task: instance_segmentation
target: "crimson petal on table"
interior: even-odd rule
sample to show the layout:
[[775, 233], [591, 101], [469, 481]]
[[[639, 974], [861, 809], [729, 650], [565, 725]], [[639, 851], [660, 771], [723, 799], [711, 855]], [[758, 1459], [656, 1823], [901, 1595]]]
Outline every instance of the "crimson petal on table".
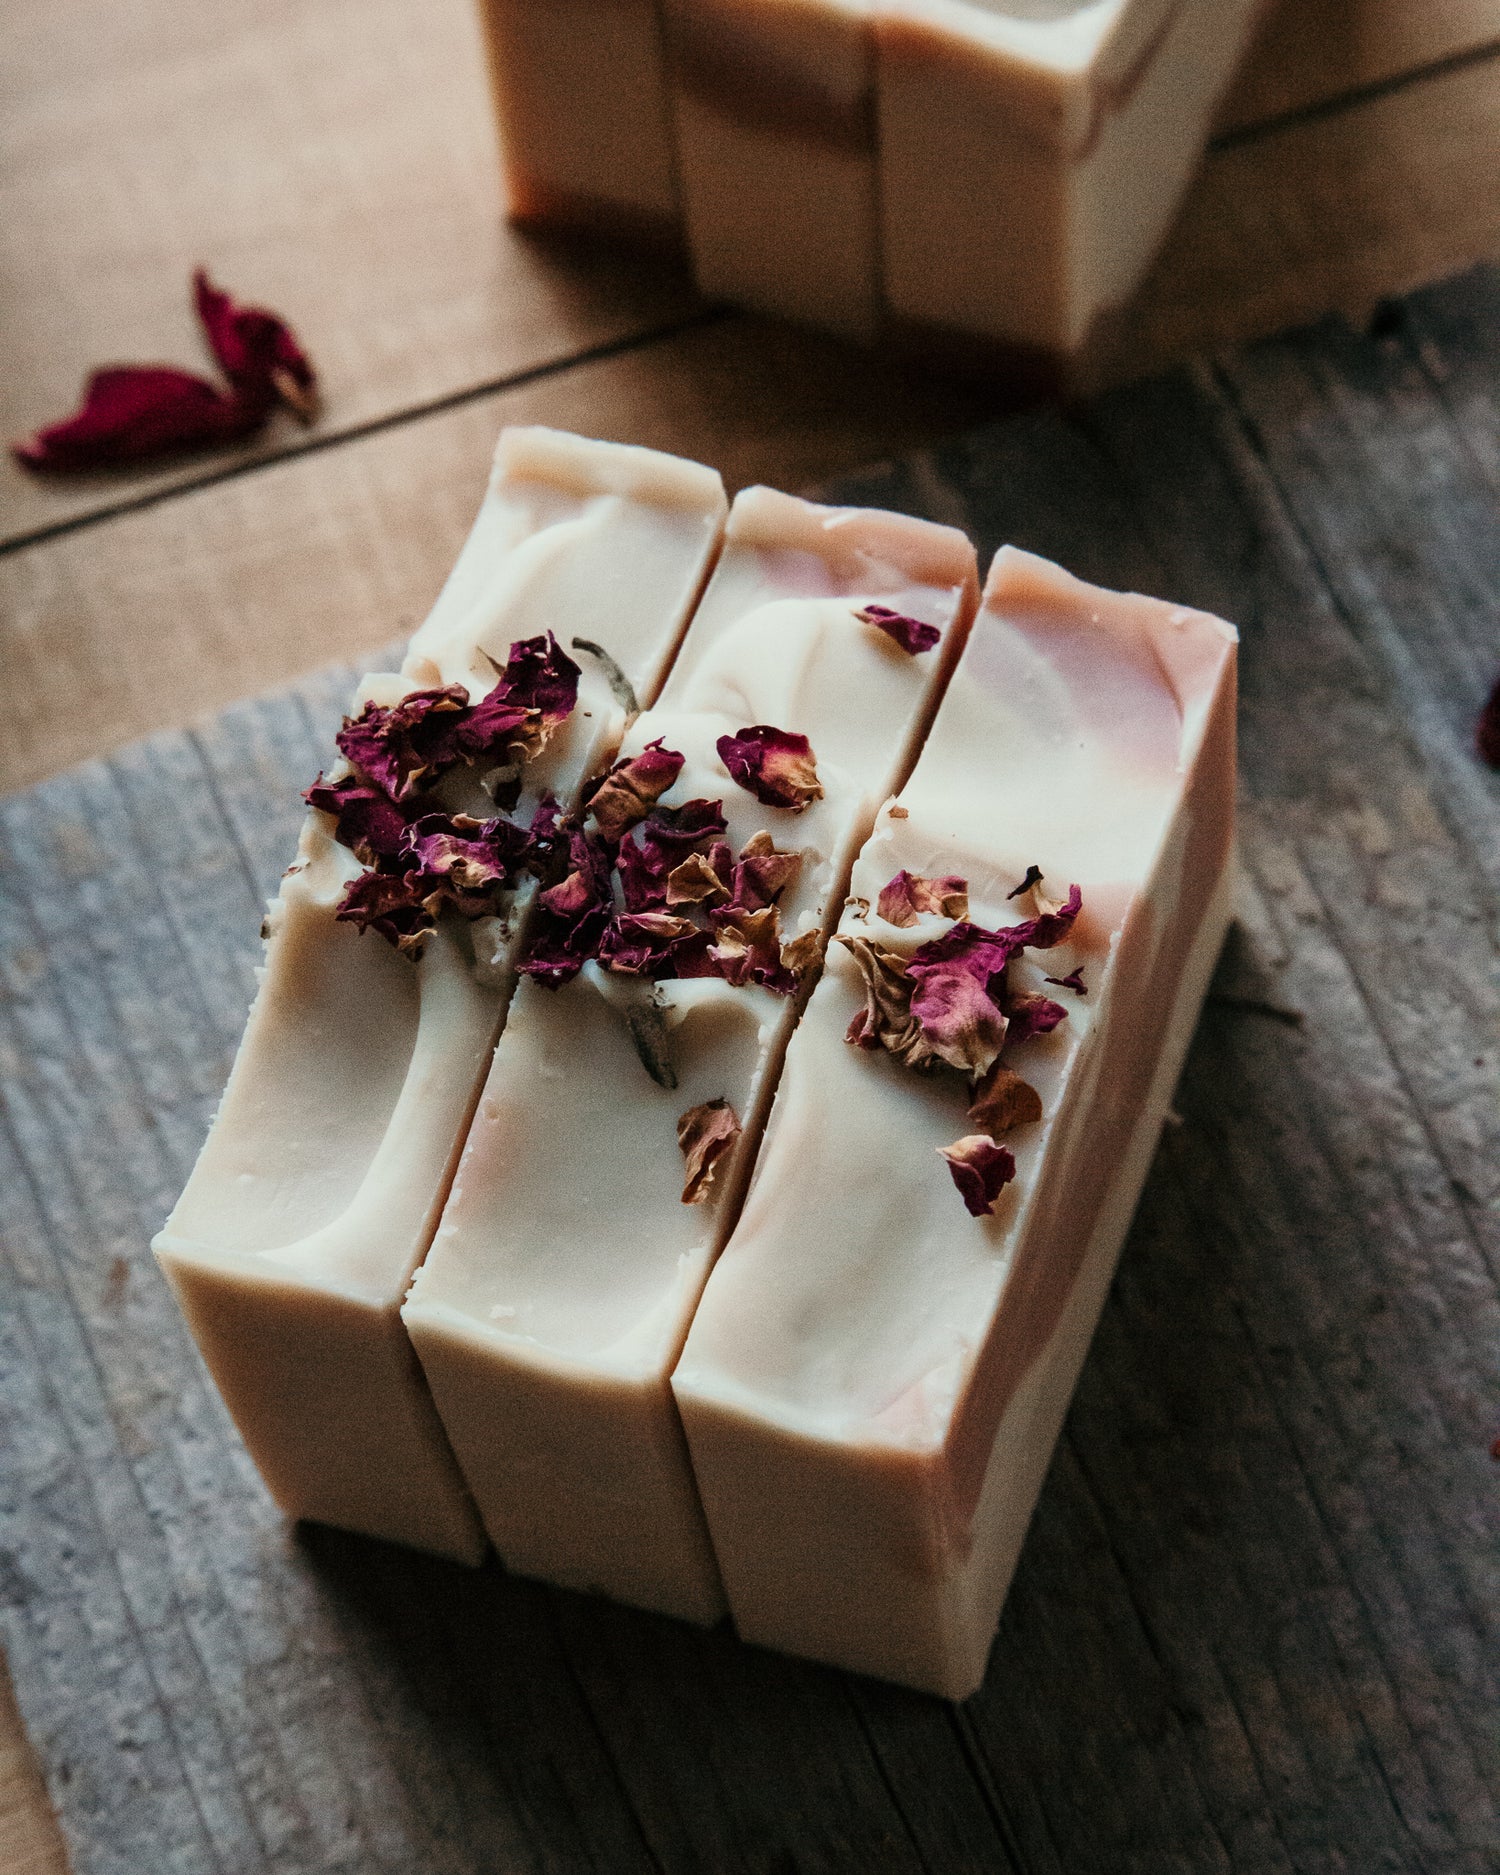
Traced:
[[217, 362], [236, 389], [265, 415], [277, 397], [306, 423], [317, 415], [318, 401], [314, 368], [288, 325], [278, 316], [262, 308], [236, 305], [229, 295], [213, 285], [204, 269], [197, 269], [193, 278], [195, 308]]
[[111, 366], [95, 371], [88, 380], [81, 405], [73, 415], [11, 446], [17, 459], [34, 470], [66, 473], [133, 464], [164, 456], [240, 440], [260, 426], [264, 414], [221, 391], [205, 379], [170, 366]]

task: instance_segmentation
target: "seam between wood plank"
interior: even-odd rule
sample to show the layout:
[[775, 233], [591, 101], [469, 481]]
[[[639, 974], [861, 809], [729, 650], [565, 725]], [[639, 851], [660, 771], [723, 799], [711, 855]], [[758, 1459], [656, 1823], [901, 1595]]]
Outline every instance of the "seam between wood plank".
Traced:
[[1207, 148], [1210, 155], [1232, 150], [1288, 130], [1323, 121], [1412, 88], [1474, 67], [1500, 56], [1500, 37], [1391, 76], [1374, 80], [1329, 97], [1289, 109], [1224, 132], [1210, 139]]
[[292, 447], [206, 469], [202, 473], [0, 540], [0, 557], [83, 531], [101, 523], [143, 512], [183, 496], [354, 443], [416, 421], [443, 414], [499, 393], [525, 388], [583, 366], [607, 361], [721, 322], [733, 316], [735, 308], [712, 304], [697, 313], [519, 371], [480, 382], [339, 430], [313, 435]]

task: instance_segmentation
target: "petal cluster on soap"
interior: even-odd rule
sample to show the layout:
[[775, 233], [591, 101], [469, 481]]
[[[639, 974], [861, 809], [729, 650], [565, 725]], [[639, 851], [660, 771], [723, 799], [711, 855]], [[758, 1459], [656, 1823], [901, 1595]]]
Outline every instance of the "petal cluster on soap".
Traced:
[[[736, 854], [724, 836], [728, 829], [721, 801], [697, 798], [672, 806], [661, 798], [679, 777], [685, 758], [656, 739], [636, 755], [619, 760], [587, 795], [579, 825], [567, 831], [567, 860], [558, 846], [549, 866], [556, 879], [542, 893], [521, 972], [550, 988], [560, 987], [592, 960], [612, 975], [658, 981], [714, 976], [737, 986], [759, 985], [784, 995], [794, 994], [816, 953], [816, 934], [788, 941], [783, 934], [777, 901], [801, 866], [801, 854], [778, 849], [770, 832], [756, 832]], [[540, 876], [549, 880], [548, 855], [538, 853]]]
[[[956, 877], [924, 878], [902, 870], [889, 881], [877, 899], [876, 916], [897, 928], [911, 928], [926, 916], [952, 917], [949, 929], [918, 946], [909, 956], [860, 935], [841, 935], [864, 979], [865, 1005], [850, 1022], [845, 1039], [852, 1045], [889, 1054], [905, 1068], [924, 1073], [950, 1071], [964, 1076], [970, 1095], [967, 1117], [973, 1131], [941, 1152], [971, 1213], [988, 1216], [1015, 1170], [1013, 1155], [998, 1143], [1007, 1132], [1042, 1118], [1041, 1098], [1003, 1056], [1033, 1037], [1051, 1032], [1067, 1017], [1066, 1007], [1038, 992], [1018, 989], [1009, 982], [1009, 966], [1026, 950], [1048, 950], [1067, 940], [1083, 905], [1077, 884], [1061, 902], [1044, 895], [1042, 871], [1033, 865], [1010, 898], [1029, 894], [1033, 916], [993, 931], [969, 921], [967, 881]], [[1080, 967], [1064, 979], [1047, 979], [1084, 994]]]
[[62, 474], [138, 464], [172, 454], [239, 441], [261, 429], [279, 402], [305, 422], [318, 412], [315, 370], [287, 323], [264, 309], [238, 305], [199, 269], [193, 279], [195, 310], [212, 353], [227, 382], [227, 389], [193, 373], [165, 365], [107, 366], [90, 374], [78, 410], [12, 446], [17, 459], [32, 470]]
[[[469, 920], [498, 913], [502, 897], [556, 845], [560, 808], [545, 796], [529, 828], [510, 818], [520, 792], [520, 768], [540, 751], [575, 708], [580, 671], [550, 633], [514, 644], [493, 688], [474, 701], [462, 684], [413, 691], [392, 705], [369, 704], [345, 722], [334, 738], [347, 772], [319, 778], [304, 794], [308, 804], [332, 818], [334, 836], [367, 870], [348, 887], [335, 915], [363, 932], [373, 930], [408, 956], [417, 957], [445, 908]], [[447, 780], [462, 771], [481, 781], [499, 811], [485, 818], [450, 811], [439, 796]]]

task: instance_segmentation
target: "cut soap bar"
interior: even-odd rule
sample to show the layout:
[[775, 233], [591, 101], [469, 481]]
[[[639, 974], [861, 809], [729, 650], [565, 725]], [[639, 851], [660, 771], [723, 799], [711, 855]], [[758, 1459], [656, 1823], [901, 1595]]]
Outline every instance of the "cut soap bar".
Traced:
[[521, 223], [573, 228], [670, 247], [680, 240], [680, 222], [659, 19], [655, 0], [480, 0], [500, 130], [510, 212]]
[[1044, 1118], [1007, 1135], [1018, 1169], [991, 1217], [968, 1217], [936, 1149], [971, 1131], [957, 1075], [922, 1076], [844, 1039], [866, 998], [851, 952], [836, 943], [789, 1053], [745, 1210], [706, 1287], [673, 1382], [734, 1623], [745, 1638], [957, 1698], [978, 1686], [1014, 1561], [1148, 1165], [1228, 918], [1234, 783], [1234, 632], [1210, 616], [1089, 587], [1011, 548], [999, 555], [967, 649], [909, 785], [883, 813], [856, 866], [842, 932], [907, 955], [951, 923], [929, 915], [901, 928], [878, 917], [879, 892], [899, 872], [967, 879], [972, 920], [991, 929], [1020, 921], [1013, 890], [1036, 863], [1055, 897], [1080, 884], [1084, 909], [1065, 944], [1011, 966], [1025, 990], [1082, 965], [1087, 996], [1054, 987], [1069, 1019], [1004, 1056], [1040, 1093]]
[[1162, 241], [1206, 140], [1214, 107], [1233, 77], [1265, 0], [1059, 0], [882, 0], [876, 9], [882, 265], [885, 297], [893, 327], [905, 342], [994, 359], [1045, 387], [1067, 381], [1070, 363], [1135, 290]]
[[[197, 1165], [155, 1248], [226, 1401], [277, 1502], [288, 1512], [476, 1561], [484, 1543], [398, 1318], [400, 1301], [434, 1227], [510, 991], [516, 925], [525, 921], [525, 887], [505, 920], [441, 919], [418, 965], [333, 915], [360, 862], [332, 838], [332, 819], [314, 811], [267, 920], [268, 946], [258, 994], [225, 1096]], [[489, 490], [465, 547], [429, 618], [416, 634], [401, 674], [366, 678], [360, 696], [390, 705], [412, 690], [461, 682], [475, 698], [491, 688], [513, 642], [553, 630], [566, 648], [577, 637], [606, 649], [645, 701], [657, 691], [716, 551], [727, 504], [716, 474], [670, 457], [540, 430], [509, 430], [500, 440]], [[520, 816], [545, 788], [567, 801], [614, 752], [626, 720], [599, 660], [575, 649], [582, 673], [576, 710], [526, 770]], [[494, 812], [473, 781], [448, 807]]]
[[663, 0], [683, 211], [695, 278], [705, 293], [869, 339], [875, 333], [878, 290], [875, 243], [876, 194], [871, 0]]
[[[625, 1018], [649, 986], [590, 966], [559, 990], [523, 982], [495, 1057], [440, 1229], [403, 1313], [455, 1451], [502, 1560], [519, 1570], [706, 1622], [722, 1613], [722, 1598], [694, 1492], [668, 1380], [701, 1287], [734, 1214], [799, 1000], [710, 976], [661, 982], [656, 1012], [670, 1052], [676, 1085], [657, 1085], [639, 1059]], [[850, 861], [880, 802], [909, 768], [976, 601], [972, 547], [955, 531], [898, 516], [817, 506], [754, 489], [735, 501], [721, 561], [657, 706], [631, 729], [626, 754], [658, 738], [688, 759], [661, 803], [669, 809], [695, 798], [722, 801], [733, 851], [762, 829], [803, 859], [779, 902], [788, 937], [821, 930], [838, 906]], [[716, 740], [761, 723], [809, 737], [824, 795], [800, 813], [764, 804], [729, 778]], [[716, 1170], [708, 1203], [684, 1205], [676, 1122], [689, 1107], [726, 1097], [745, 1126], [737, 1149]], [[940, 627], [941, 644], [915, 657], [854, 613], [872, 600]]]

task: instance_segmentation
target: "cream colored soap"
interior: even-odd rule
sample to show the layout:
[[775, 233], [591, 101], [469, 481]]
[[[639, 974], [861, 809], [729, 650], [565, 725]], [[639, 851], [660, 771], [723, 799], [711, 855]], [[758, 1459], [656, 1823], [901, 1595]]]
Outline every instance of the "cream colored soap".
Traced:
[[[523, 982], [495, 1056], [441, 1226], [403, 1312], [449, 1436], [489, 1532], [507, 1566], [706, 1623], [723, 1612], [721, 1595], [668, 1382], [703, 1282], [733, 1218], [794, 1019], [798, 1000], [710, 977], [662, 982], [648, 1017], [665, 1040], [674, 1086], [650, 1078], [630, 1034], [651, 988], [591, 966], [560, 990]], [[626, 737], [627, 756], [659, 738], [688, 763], [662, 804], [721, 799], [734, 850], [762, 829], [802, 860], [780, 903], [786, 936], [822, 932], [839, 907], [851, 859], [884, 796], [910, 768], [974, 603], [973, 548], [951, 529], [871, 511], [825, 509], [759, 488], [739, 496], [731, 513], [723, 556], [658, 704]], [[799, 813], [763, 804], [733, 782], [716, 752], [717, 739], [761, 723], [808, 736], [824, 796]], [[688, 1108], [727, 1098], [744, 1126], [737, 1149], [716, 1171], [707, 1203], [685, 1205], [677, 1120]], [[941, 644], [914, 657], [854, 614], [871, 600], [939, 626]]]
[[573, 228], [671, 246], [681, 235], [660, 27], [655, 0], [481, 0], [511, 216], [525, 223]]
[[1264, 5], [1258, 0], [877, 0], [875, 11], [883, 287], [893, 326], [923, 348], [952, 344], [1047, 383], [1066, 377], [1068, 363], [1132, 295], [1161, 243], [1204, 145], [1217, 101], [1226, 90]]
[[[1024, 953], [1010, 980], [1063, 1002], [1068, 1019], [1005, 1055], [1041, 1096], [1043, 1117], [1008, 1134], [1018, 1170], [991, 1217], [969, 1216], [936, 1149], [972, 1131], [958, 1075], [923, 1075], [844, 1039], [866, 999], [851, 952], [837, 942], [791, 1047], [743, 1215], [708, 1281], [673, 1379], [698, 1488], [733, 1619], [744, 1638], [957, 1698], [977, 1687], [1027, 1523], [1120, 1249], [1228, 920], [1234, 789], [1234, 631], [1204, 614], [1086, 586], [1045, 563], [1007, 548], [995, 562], [980, 615], [916, 769], [859, 856], [841, 932], [907, 955], [953, 922], [933, 914], [900, 928], [878, 916], [879, 893], [898, 871], [968, 880], [971, 919], [990, 929], [1017, 922], [1026, 908], [1008, 895], [1035, 863], [1058, 898], [1077, 882], [1084, 910], [1062, 947]], [[1087, 995], [1042, 984], [1082, 966]]]
[[[269, 914], [260, 990], [222, 1103], [193, 1175], [154, 1247], [216, 1380], [274, 1496], [286, 1512], [476, 1561], [484, 1541], [398, 1317], [401, 1298], [432, 1236], [513, 983], [511, 964], [526, 905], [473, 925], [445, 916], [417, 964], [333, 915], [360, 863], [333, 839], [330, 819], [313, 812]], [[536, 429], [512, 429], [501, 436], [489, 489], [467, 544], [400, 672], [365, 679], [359, 697], [390, 704], [414, 689], [461, 682], [476, 696], [489, 689], [513, 642], [553, 630], [566, 648], [578, 637], [606, 649], [646, 702], [656, 693], [716, 551], [726, 506], [717, 475], [671, 457]], [[586, 776], [612, 758], [627, 717], [599, 660], [573, 649], [582, 671], [577, 710], [527, 771], [521, 818], [545, 787], [571, 800]], [[493, 812], [479, 792], [458, 805]]]
[[663, 0], [683, 210], [695, 277], [705, 293], [868, 339], [875, 331], [877, 306], [875, 118], [870, 0]]

